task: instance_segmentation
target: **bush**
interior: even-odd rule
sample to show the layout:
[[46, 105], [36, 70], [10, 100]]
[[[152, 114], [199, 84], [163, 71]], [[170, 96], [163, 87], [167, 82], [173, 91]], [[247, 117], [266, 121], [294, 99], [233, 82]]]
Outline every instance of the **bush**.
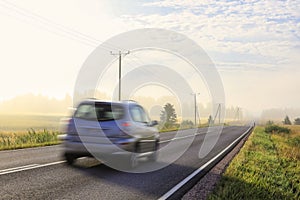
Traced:
[[194, 127], [194, 123], [192, 121], [188, 120], [183, 120], [181, 123], [181, 128], [193, 128]]
[[288, 128], [283, 127], [276, 125], [270, 125], [266, 127], [265, 128], [265, 132], [268, 133], [289, 133], [292, 131]]
[[294, 121], [295, 126], [296, 125], [300, 125], [300, 118], [296, 118]]
[[295, 147], [300, 146], [300, 137], [298, 136], [299, 137], [292, 138], [288, 140], [288, 143], [293, 146], [297, 146]]

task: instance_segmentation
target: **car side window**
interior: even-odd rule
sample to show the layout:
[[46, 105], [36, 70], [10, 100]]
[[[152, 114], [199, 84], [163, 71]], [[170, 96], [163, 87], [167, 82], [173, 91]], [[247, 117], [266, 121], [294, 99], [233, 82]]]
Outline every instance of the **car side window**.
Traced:
[[130, 112], [131, 116], [133, 120], [133, 121], [145, 123], [149, 123], [149, 119], [143, 108], [139, 106], [133, 106], [132, 108], [131, 106]]
[[104, 121], [117, 120], [122, 118], [124, 113], [124, 109], [120, 106], [108, 104], [96, 104], [96, 110], [98, 121]]
[[97, 104], [82, 104], [78, 107], [76, 113], [75, 111], [74, 117], [83, 119], [88, 120], [108, 121], [117, 120], [122, 118], [124, 114], [124, 110], [121, 106], [108, 104], [106, 103], [101, 103]]
[[89, 120], [96, 119], [96, 114], [95, 109], [93, 105], [83, 104], [85, 105], [80, 105], [77, 109], [76, 114], [75, 112], [75, 117], [83, 119], [87, 119]]

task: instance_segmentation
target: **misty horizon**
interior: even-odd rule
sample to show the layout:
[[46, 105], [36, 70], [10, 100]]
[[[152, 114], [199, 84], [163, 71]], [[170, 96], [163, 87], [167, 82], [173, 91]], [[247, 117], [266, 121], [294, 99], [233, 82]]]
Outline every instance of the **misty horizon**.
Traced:
[[[19, 95], [9, 99], [0, 101], [0, 115], [15, 114], [26, 114], [49, 115], [58, 115], [67, 116], [71, 114], [73, 105], [72, 98], [67, 92], [64, 98], [59, 98], [51, 97], [46, 95], [29, 93], [27, 94]], [[269, 120], [282, 121], [285, 116], [289, 116], [292, 120], [300, 116], [300, 108], [278, 108], [264, 109], [259, 116], [255, 116], [250, 113], [247, 113], [247, 109], [238, 107], [238, 106], [231, 105], [226, 107], [226, 119], [236, 120], [237, 116], [237, 108], [241, 109], [240, 110], [239, 117], [240, 119], [268, 121]], [[153, 99], [152, 97], [138, 96], [131, 100], [137, 101], [143, 105], [148, 111], [152, 118], [159, 120], [159, 117], [164, 105], [167, 103], [171, 103], [175, 108], [177, 113], [179, 110], [179, 106], [172, 96], [164, 96], [159, 99]], [[212, 116], [210, 105], [201, 103], [201, 101], [197, 101], [198, 111], [200, 113], [201, 121], [206, 120], [210, 114]], [[185, 104], [184, 108], [189, 110], [190, 116], [188, 120], [193, 121], [194, 111], [194, 105], [193, 101]], [[104, 96], [106, 94], [98, 92], [98, 98], [96, 99], [109, 100], [108, 96]], [[179, 113], [179, 119], [180, 117], [180, 112]]]
[[[2, 57], [0, 61], [1, 96], [0, 100], [1, 108], [0, 113], [4, 112], [9, 113], [19, 106], [19, 111], [27, 112], [29, 108], [22, 108], [22, 102], [8, 103], [15, 98], [27, 94], [41, 94], [58, 101], [59, 106], [55, 106], [48, 110], [52, 112], [64, 113], [68, 103], [59, 101], [65, 98], [65, 94], [72, 94], [80, 69], [92, 52], [114, 36], [134, 30], [149, 28], [158, 28], [173, 31], [186, 36], [200, 46], [215, 65], [223, 84], [226, 102], [226, 107], [239, 107], [243, 112], [243, 116], [252, 119], [266, 118], [281, 120], [287, 115], [293, 118], [299, 116], [300, 101], [299, 84], [300, 71], [299, 64], [299, 6], [296, 1], [247, 1], [243, 2], [225, 1], [220, 2], [180, 1], [172, 2], [167, 0], [150, 2], [144, 1], [133, 1], [123, 4], [117, 3], [107, 0], [93, 2], [89, 4], [79, 1], [75, 1], [71, 4], [67, 2], [39, 1], [29, 1], [25, 3], [19, 0], [12, 2], [3, 2], [1, 22], [2, 28], [1, 47]], [[188, 70], [188, 65], [182, 60], [166, 52], [159, 52], [151, 50], [139, 51], [132, 51], [122, 59], [123, 76], [132, 69], [137, 66], [156, 63], [178, 69], [185, 79], [193, 88], [193, 92], [202, 94], [199, 98], [199, 109], [202, 103], [204, 108], [209, 101], [209, 94], [195, 75], [194, 70]], [[122, 44], [114, 45], [107, 43], [102, 48], [104, 54], [110, 58], [115, 59], [102, 81], [109, 84], [100, 87], [100, 91], [111, 92], [118, 80], [117, 70], [118, 66], [117, 56], [111, 55], [111, 51], [116, 52], [122, 50]], [[146, 76], [147, 72], [133, 78], [140, 79]], [[153, 97], [161, 92], [151, 91]], [[40, 111], [47, 110], [40, 104]], [[192, 107], [193, 101], [192, 96], [189, 103]], [[35, 111], [38, 106], [30, 105]], [[68, 9], [68, 17], [64, 11]], [[148, 95], [145, 88], [144, 93]]]

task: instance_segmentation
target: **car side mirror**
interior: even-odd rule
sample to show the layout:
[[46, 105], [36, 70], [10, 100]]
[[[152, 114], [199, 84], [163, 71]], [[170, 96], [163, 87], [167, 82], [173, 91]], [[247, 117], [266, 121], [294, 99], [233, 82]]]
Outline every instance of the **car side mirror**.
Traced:
[[157, 120], [153, 120], [152, 122], [151, 120], [150, 126], [153, 126], [158, 125], [158, 121]]

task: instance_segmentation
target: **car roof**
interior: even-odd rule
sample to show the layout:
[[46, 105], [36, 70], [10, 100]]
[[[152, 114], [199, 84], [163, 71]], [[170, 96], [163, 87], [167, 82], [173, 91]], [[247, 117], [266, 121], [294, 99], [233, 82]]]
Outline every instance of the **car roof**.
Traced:
[[83, 104], [94, 103], [103, 103], [118, 104], [122, 105], [127, 104], [137, 104], [139, 103], [133, 100], [129, 100], [115, 101], [99, 100], [101, 99], [90, 98], [92, 99], [86, 99], [80, 102], [79, 105]]

